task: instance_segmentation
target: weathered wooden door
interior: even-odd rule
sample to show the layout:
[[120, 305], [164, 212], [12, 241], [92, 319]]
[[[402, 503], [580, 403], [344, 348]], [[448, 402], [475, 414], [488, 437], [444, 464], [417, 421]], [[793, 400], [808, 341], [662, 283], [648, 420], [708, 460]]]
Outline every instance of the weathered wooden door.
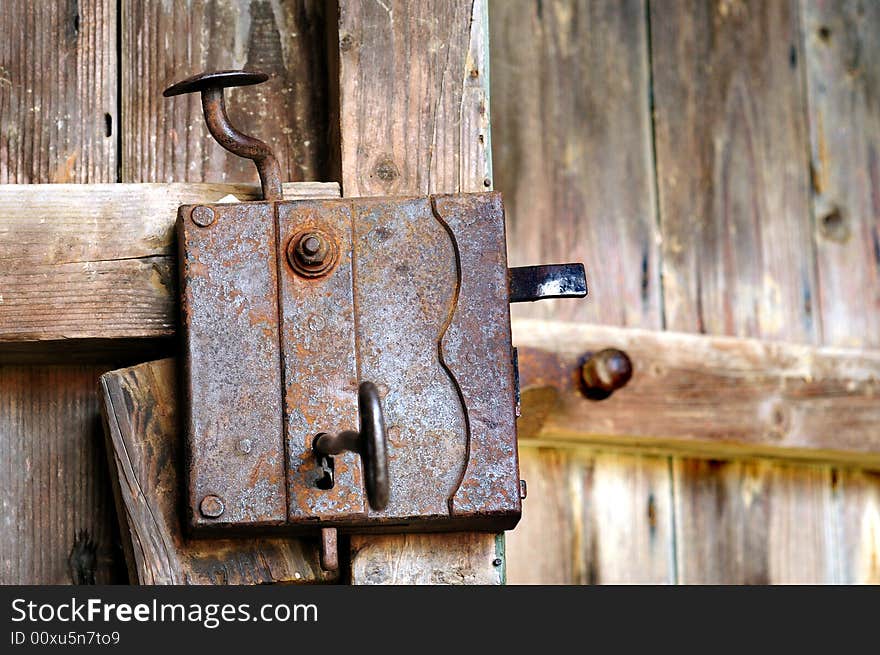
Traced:
[[[600, 406], [558, 391], [524, 430], [521, 469], [530, 486], [521, 525], [504, 541], [492, 535], [353, 537], [350, 551], [352, 582], [501, 582], [506, 562], [511, 582], [880, 582], [880, 494], [875, 395], [879, 381], [877, 351], [829, 352], [818, 347], [880, 348], [880, 212], [878, 201], [880, 14], [874, 4], [811, 0], [745, 1], [573, 0], [297, 1], [241, 0], [32, 2], [4, 0], [0, 13], [0, 185], [0, 396], [1, 582], [116, 582], [126, 580], [99, 419], [97, 379], [103, 371], [173, 353], [175, 292], [169, 209], [201, 183], [198, 193], [227, 194], [227, 184], [255, 183], [251, 165], [221, 151], [203, 129], [198, 100], [166, 102], [160, 92], [170, 81], [206, 69], [253, 67], [272, 74], [270, 84], [230, 93], [231, 117], [273, 145], [287, 180], [337, 181], [348, 196], [499, 189], [506, 195], [511, 264], [577, 260], [586, 262], [592, 295], [588, 301], [517, 310], [519, 338], [565, 358], [601, 343], [630, 347], [638, 367], [633, 383]], [[187, 183], [143, 195], [98, 183]], [[122, 221], [113, 209], [122, 194], [145, 218]], [[826, 422], [800, 421], [810, 407]], [[37, 182], [79, 185], [16, 189]], [[681, 355], [707, 354], [680, 368]], [[719, 410], [719, 397], [743, 417]], [[759, 378], [770, 403], [753, 392]], [[695, 409], [681, 419], [683, 397]]]
[[[2, 582], [113, 582], [125, 579], [112, 503], [97, 403], [98, 375], [108, 369], [172, 354], [176, 307], [170, 209], [184, 198], [218, 198], [229, 192], [248, 193], [219, 184], [255, 182], [253, 166], [220, 150], [203, 128], [198, 98], [163, 100], [160, 91], [172, 81], [201, 70], [249, 67], [270, 73], [269, 84], [230, 93], [231, 118], [271, 144], [280, 159], [285, 179], [337, 181], [345, 195], [406, 195], [491, 189], [486, 3], [454, 0], [425, 3], [216, 0], [167, 3], [149, 0], [97, 0], [93, 2], [2, 2], [0, 24], [10, 37], [0, 45], [0, 184], [75, 183], [83, 187], [4, 187], [0, 196], [2, 274], [0, 400], [0, 454], [7, 463], [0, 476], [3, 497]], [[504, 573], [502, 543], [493, 533], [351, 539], [351, 582], [501, 582]], [[91, 186], [96, 183], [163, 183], [169, 187]]]
[[[880, 142], [880, 13], [875, 3], [781, 0], [769, 2], [585, 1], [490, 2], [495, 182], [507, 199], [512, 261], [583, 259], [591, 286], [591, 302], [515, 309], [515, 316], [578, 322], [582, 329], [549, 333], [563, 351], [616, 340], [640, 351], [632, 384], [599, 408], [569, 405], [532, 441], [522, 441], [524, 476], [531, 486], [521, 526], [507, 539], [511, 582], [673, 582], [685, 583], [880, 582], [880, 479], [875, 472], [878, 438], [877, 353], [865, 351], [827, 360], [809, 348], [768, 350], [751, 342], [727, 342], [587, 328], [594, 324], [864, 349], [880, 347], [880, 213], [876, 156]], [[717, 345], [740, 358], [718, 357]], [[691, 435], [679, 433], [687, 416]]]

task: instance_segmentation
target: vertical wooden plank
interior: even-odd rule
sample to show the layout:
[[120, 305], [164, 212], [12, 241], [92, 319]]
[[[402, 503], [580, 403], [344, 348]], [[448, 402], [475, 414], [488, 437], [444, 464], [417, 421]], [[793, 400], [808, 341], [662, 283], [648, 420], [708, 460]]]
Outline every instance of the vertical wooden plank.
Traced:
[[[591, 291], [586, 301], [557, 300], [512, 307], [514, 315], [654, 328], [661, 328], [659, 255], [650, 112], [650, 75], [646, 10], [644, 1], [557, 0], [538, 2], [496, 0], [489, 5], [493, 67], [495, 181], [506, 197], [511, 265], [525, 265], [553, 261], [584, 261]], [[671, 530], [671, 478], [667, 458], [582, 452], [564, 467], [536, 468], [528, 452], [525, 457], [530, 494], [524, 505], [524, 520], [508, 538], [511, 581], [554, 582], [674, 582], [674, 537]], [[561, 547], [547, 548], [545, 516], [565, 529], [572, 525], [579, 537]], [[559, 495], [570, 485], [575, 503], [561, 503]]]
[[580, 577], [581, 583], [616, 584], [668, 584], [676, 582], [672, 478], [669, 457], [635, 456], [611, 453], [597, 453], [592, 458], [594, 464], [591, 476], [584, 480], [585, 499], [581, 521], [585, 533], [592, 536], [592, 557], [584, 563]]
[[590, 292], [586, 301], [552, 300], [511, 306], [513, 317], [568, 320], [661, 329], [658, 238], [652, 156], [647, 27], [644, 0], [553, 0], [544, 2], [500, 0], [489, 5], [493, 72], [492, 92], [496, 99], [493, 120], [496, 187], [504, 193], [509, 227], [509, 259], [512, 266], [579, 260], [585, 263]]
[[[3, 526], [0, 532], [0, 583], [109, 583], [125, 577], [120, 567], [121, 554], [114, 545], [112, 499], [107, 481], [96, 395], [98, 374], [107, 369], [96, 366], [71, 367], [57, 366], [19, 367], [0, 366], [0, 486], [3, 508]], [[30, 2], [9, 0], [0, 5], [0, 127], [0, 183], [76, 182], [81, 183], [111, 182], [116, 180], [116, 3], [109, 0], [82, 0], [78, 2]]]
[[4, 36], [0, 43], [0, 183], [94, 183], [116, 181], [116, 56], [115, 51], [116, 5], [110, 0], [70, 0], [66, 2], [31, 2], [27, 0], [4, 0], [0, 5], [0, 27]]
[[[793, 2], [676, 2], [651, 5], [652, 59], [654, 79], [656, 156], [663, 245], [664, 307], [668, 329], [814, 342], [818, 339], [812, 236], [809, 221], [808, 141], [802, 73], [803, 59], [797, 4]], [[830, 472], [827, 468], [780, 467], [759, 463], [709, 463], [675, 459], [676, 516], [679, 580], [683, 582], [819, 582], [831, 580], [830, 537], [823, 527], [834, 518], [827, 496]], [[816, 500], [805, 509], [803, 498]]]
[[572, 449], [528, 448], [520, 446], [520, 476], [528, 482], [528, 496], [523, 502], [523, 514], [520, 524], [507, 535], [507, 553], [508, 581], [512, 584], [573, 584], [581, 577], [581, 561], [590, 559], [591, 540], [584, 538], [580, 523], [576, 516], [583, 503], [583, 480], [592, 472], [592, 462], [587, 458], [574, 458]]
[[521, 475], [528, 481], [529, 495], [524, 502], [524, 515], [520, 524], [508, 537], [509, 581], [516, 584], [622, 584], [673, 583], [675, 579], [674, 552], [671, 546], [674, 526], [669, 458], [602, 453], [585, 448], [552, 449], [524, 446], [521, 450]]
[[841, 584], [880, 584], [880, 474], [868, 472], [851, 470], [833, 471], [835, 483], [832, 488], [839, 517], [834, 529], [835, 544], [838, 550], [838, 569], [836, 573], [836, 581]]
[[796, 2], [677, 2], [651, 6], [657, 167], [662, 232], [665, 312], [668, 329], [814, 342], [818, 337], [814, 321], [816, 289], [812, 260], [812, 236], [808, 220], [810, 203], [806, 158], [808, 148], [801, 66], [803, 61]]
[[880, 348], [880, 115], [877, 108], [880, 86], [880, 7], [875, 3], [810, 1], [803, 4], [803, 28], [805, 40], [816, 236], [816, 264], [819, 286], [819, 311], [822, 317], [823, 341], [829, 345]]
[[[880, 74], [880, 7], [876, 3], [811, 1], [802, 3], [802, 30], [804, 35], [809, 116], [819, 308], [825, 345], [880, 347], [880, 147], [880, 114], [877, 110]], [[839, 512], [835, 538], [839, 553], [839, 583], [880, 583], [880, 477], [858, 471], [843, 470], [835, 472], [834, 493]]]
[[227, 91], [227, 105], [232, 123], [269, 144], [278, 156], [284, 181], [326, 179], [328, 117], [327, 102], [328, 75], [324, 53], [325, 3], [315, 0], [279, 3], [268, 0], [196, 0], [184, 3], [153, 0], [121, 0], [121, 101], [122, 105], [121, 182], [173, 182], [196, 181], [257, 182], [254, 164], [223, 150], [206, 131], [198, 94], [166, 99], [161, 92], [170, 83], [207, 70], [249, 68], [269, 73], [271, 80], [261, 85]]
[[[340, 1], [338, 41], [340, 93], [340, 138], [343, 192], [345, 196], [398, 195], [465, 191], [492, 188], [488, 141], [489, 123], [487, 21], [485, 0], [410, 3], [399, 0], [374, 2]], [[354, 584], [443, 582], [448, 583], [500, 583], [503, 579], [503, 553], [492, 534], [353, 536], [351, 540], [351, 579]]]
[[3, 508], [0, 534], [0, 580], [4, 584], [112, 583], [124, 576], [114, 530], [113, 498], [108, 480], [96, 390], [99, 375], [107, 369], [96, 366], [2, 366], [0, 370], [0, 493]]
[[830, 548], [834, 511], [829, 468], [776, 464], [765, 461], [727, 461], [676, 459], [675, 466], [677, 536], [679, 543], [679, 569], [682, 582], [706, 584], [756, 584], [826, 582], [834, 580], [834, 559]]
[[339, 31], [340, 71], [340, 110], [343, 192], [345, 196], [395, 195], [486, 190], [492, 186], [488, 145], [488, 62], [485, 2], [443, 2], [436, 0], [418, 4], [398, 2], [340, 2]]

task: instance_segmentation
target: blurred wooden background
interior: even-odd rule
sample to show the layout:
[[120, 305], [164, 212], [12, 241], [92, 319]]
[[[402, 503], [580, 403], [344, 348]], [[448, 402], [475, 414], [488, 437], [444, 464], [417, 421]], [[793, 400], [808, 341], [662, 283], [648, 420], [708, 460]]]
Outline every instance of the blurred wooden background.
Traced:
[[[560, 301], [515, 308], [513, 315], [868, 348], [880, 346], [880, 3], [806, 0], [490, 0], [493, 184], [506, 195], [511, 264], [584, 260], [592, 295], [586, 302]], [[253, 67], [272, 73], [272, 83], [230, 95], [230, 114], [274, 146], [288, 180], [338, 180], [326, 35], [334, 13], [324, 2], [251, 0], [75, 0], [52, 2], [2, 1], [0, 9], [0, 128], [0, 183], [76, 182], [254, 182], [253, 168], [218, 148], [203, 129], [197, 97], [171, 106], [160, 97], [165, 84], [203, 69]], [[508, 580], [513, 583], [702, 582], [880, 582], [880, 476], [855, 469], [764, 461], [713, 461], [572, 448], [553, 449], [522, 446], [522, 470], [530, 489], [521, 526], [508, 535]], [[101, 372], [141, 358], [107, 355], [107, 361], [76, 364], [67, 352], [33, 365], [4, 352], [0, 354], [0, 582], [62, 583], [124, 580], [98, 416], [96, 379]]]
[[[843, 346], [880, 348], [880, 2], [803, 0], [677, 2], [664, 0], [514, 1], [490, 2], [495, 183], [507, 200], [512, 265], [555, 260], [585, 260], [592, 292], [589, 302], [514, 306], [514, 315]], [[521, 525], [508, 538], [509, 582], [806, 583], [880, 582], [880, 476], [858, 470], [757, 461], [717, 461], [525, 446], [521, 464], [530, 489]]]

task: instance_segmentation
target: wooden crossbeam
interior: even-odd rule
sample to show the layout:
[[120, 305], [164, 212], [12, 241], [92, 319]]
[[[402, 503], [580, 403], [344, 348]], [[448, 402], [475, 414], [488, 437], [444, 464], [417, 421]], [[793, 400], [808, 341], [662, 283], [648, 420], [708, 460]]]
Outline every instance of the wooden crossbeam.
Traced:
[[[524, 410], [519, 433], [523, 444], [566, 443], [635, 448], [722, 458], [758, 455], [880, 467], [880, 352], [825, 348], [754, 340], [536, 321], [514, 321], [515, 342], [519, 347]], [[0, 309], [0, 352], [70, 352], [72, 343], [118, 355], [130, 341], [172, 337], [175, 329], [173, 225], [179, 203], [216, 201], [230, 193], [241, 199], [254, 198], [255, 188], [245, 185], [187, 184], [118, 184], [110, 185], [0, 185], [0, 256], [5, 270]], [[610, 346], [622, 348], [633, 357], [637, 371], [631, 384], [604, 402], [584, 400], [573, 383], [577, 360], [584, 352]], [[285, 185], [285, 197], [335, 197], [340, 192], [336, 183], [294, 183]]]
[[[602, 326], [526, 320], [514, 322], [514, 343], [518, 345], [523, 415], [518, 428], [521, 445], [575, 444], [626, 447], [707, 457], [767, 456], [857, 465], [864, 468], [880, 468], [880, 351], [849, 350], [739, 338], [717, 337]], [[604, 401], [588, 401], [577, 386], [578, 363], [584, 354], [609, 347], [623, 349], [633, 361], [634, 374], [629, 384]]]
[[[0, 185], [0, 265], [3, 271], [3, 286], [0, 290], [0, 341], [6, 350], [29, 351], [51, 348], [50, 343], [88, 342], [96, 350], [113, 347], [113, 341], [124, 339], [153, 339], [173, 336], [176, 318], [176, 254], [172, 252], [175, 219], [179, 204], [217, 201], [230, 194], [244, 201], [257, 198], [258, 186], [222, 184], [43, 184], [39, 185]], [[338, 183], [303, 182], [284, 184], [285, 198], [330, 198], [339, 196]]]

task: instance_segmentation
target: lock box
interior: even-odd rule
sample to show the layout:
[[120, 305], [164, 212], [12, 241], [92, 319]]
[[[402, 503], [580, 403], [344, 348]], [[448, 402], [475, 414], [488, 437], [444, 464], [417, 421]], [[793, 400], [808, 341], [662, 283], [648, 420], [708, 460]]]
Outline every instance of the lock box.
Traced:
[[[350, 530], [505, 530], [517, 524], [521, 509], [516, 440], [516, 378], [510, 334], [510, 295], [501, 194], [489, 193], [399, 199], [377, 198], [236, 203], [180, 207], [178, 218], [189, 476], [189, 509], [192, 526], [260, 527], [283, 526], [298, 531], [343, 526]], [[364, 380], [375, 384], [386, 428], [388, 498], [383, 510], [372, 509], [365, 492], [365, 463], [358, 451], [332, 455], [331, 481], [312, 446], [317, 435], [355, 429], [359, 422], [358, 389]]]

